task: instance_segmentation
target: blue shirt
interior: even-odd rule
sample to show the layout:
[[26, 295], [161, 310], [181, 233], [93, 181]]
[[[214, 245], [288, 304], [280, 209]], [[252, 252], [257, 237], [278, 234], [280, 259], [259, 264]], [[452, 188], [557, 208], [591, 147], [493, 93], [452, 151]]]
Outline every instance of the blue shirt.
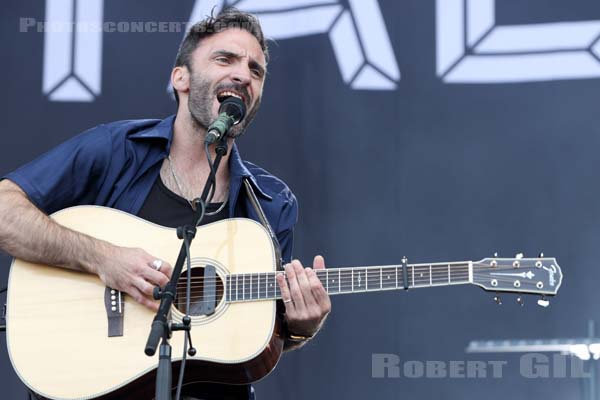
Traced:
[[[82, 133], [58, 146], [31, 162], [3, 177], [19, 185], [34, 204], [47, 214], [75, 205], [100, 205], [118, 209], [137, 215], [159, 174], [163, 160], [167, 157], [172, 141], [175, 115], [162, 120], [151, 119], [121, 121], [100, 125]], [[243, 191], [242, 179], [248, 177], [269, 222], [279, 241], [283, 262], [291, 261], [294, 227], [297, 221], [298, 208], [296, 198], [285, 183], [260, 167], [241, 159], [235, 143], [230, 150], [229, 166], [230, 170], [229, 216], [234, 218], [237, 202], [242, 202], [249, 218], [259, 219]]]

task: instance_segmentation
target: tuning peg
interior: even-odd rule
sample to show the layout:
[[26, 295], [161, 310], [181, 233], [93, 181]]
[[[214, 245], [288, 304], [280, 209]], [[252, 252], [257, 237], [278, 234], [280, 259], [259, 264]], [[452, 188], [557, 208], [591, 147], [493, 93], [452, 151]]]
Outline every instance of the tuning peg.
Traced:
[[497, 305], [501, 305], [502, 303], [501, 298], [497, 295], [493, 297], [494, 301]]
[[541, 296], [543, 297], [537, 301], [537, 304], [540, 306], [545, 308], [549, 306], [550, 303], [549, 300], [546, 299], [545, 296]]
[[517, 300], [517, 304], [521, 305], [519, 306], [524, 306], [524, 299], [520, 296], [518, 296], [516, 302]]
[[518, 260], [522, 259], [524, 256], [524, 254], [523, 253], [519, 253], [515, 255], [515, 258]]
[[539, 258], [543, 258], [544, 257], [544, 253], [542, 252], [539, 253]]
[[494, 252], [493, 256], [496, 258], [498, 257], [498, 252]]

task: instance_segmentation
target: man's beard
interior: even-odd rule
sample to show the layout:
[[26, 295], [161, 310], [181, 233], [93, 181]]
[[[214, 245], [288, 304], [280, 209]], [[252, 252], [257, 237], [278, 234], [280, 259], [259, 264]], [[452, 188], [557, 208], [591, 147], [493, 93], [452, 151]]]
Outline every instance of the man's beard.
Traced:
[[[222, 84], [216, 87], [214, 91], [210, 90], [211, 85], [210, 81], [201, 77], [194, 78], [193, 74], [190, 74], [190, 94], [188, 100], [188, 107], [193, 121], [201, 128], [206, 130], [214, 120], [212, 113], [212, 108], [213, 100], [218, 92], [225, 90], [232, 90], [242, 94], [248, 99], [249, 95], [245, 87], [235, 84]], [[243, 134], [245, 130], [254, 119], [260, 107], [261, 101], [260, 95], [251, 109], [247, 110], [245, 118], [239, 123], [231, 128], [228, 134], [229, 137], [237, 138]]]

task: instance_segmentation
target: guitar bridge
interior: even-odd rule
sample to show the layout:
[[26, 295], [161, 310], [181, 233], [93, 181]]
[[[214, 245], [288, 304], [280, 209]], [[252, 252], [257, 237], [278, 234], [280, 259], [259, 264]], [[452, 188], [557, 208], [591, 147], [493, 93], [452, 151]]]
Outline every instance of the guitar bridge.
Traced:
[[122, 292], [117, 290], [106, 287], [105, 289], [104, 298], [105, 308], [107, 313], [108, 325], [108, 337], [116, 337], [123, 336], [123, 326], [124, 304]]

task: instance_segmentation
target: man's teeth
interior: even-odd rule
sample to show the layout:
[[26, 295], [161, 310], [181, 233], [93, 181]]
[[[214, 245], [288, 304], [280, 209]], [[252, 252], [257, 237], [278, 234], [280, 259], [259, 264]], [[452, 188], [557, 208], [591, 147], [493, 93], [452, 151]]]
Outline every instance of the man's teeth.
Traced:
[[235, 97], [241, 100], [243, 100], [243, 99], [240, 95], [233, 92], [227, 91], [220, 93], [219, 96], [220, 98], [227, 97]]

